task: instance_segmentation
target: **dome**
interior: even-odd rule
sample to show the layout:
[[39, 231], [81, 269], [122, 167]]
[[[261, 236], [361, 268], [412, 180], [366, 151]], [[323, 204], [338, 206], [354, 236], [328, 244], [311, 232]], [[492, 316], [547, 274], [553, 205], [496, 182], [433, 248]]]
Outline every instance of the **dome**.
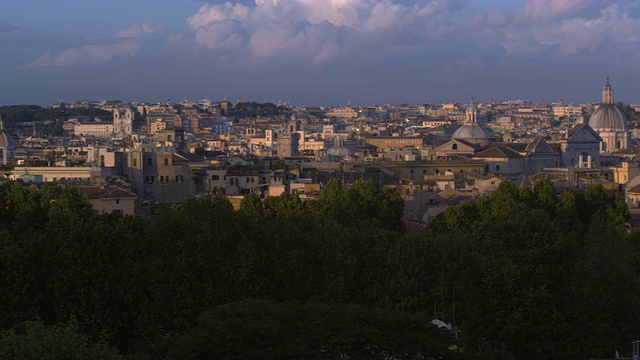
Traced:
[[628, 123], [626, 117], [622, 111], [613, 104], [601, 104], [594, 112], [591, 116], [588, 123], [595, 130], [628, 131]]
[[11, 135], [4, 130], [4, 126], [2, 118], [0, 116], [0, 149], [15, 150], [16, 148], [15, 142]]
[[351, 155], [350, 151], [344, 146], [344, 139], [341, 135], [337, 135], [334, 139], [334, 146], [327, 151], [327, 155], [329, 156], [340, 157], [345, 157]]
[[484, 126], [478, 123], [473, 124], [464, 124], [453, 133], [452, 138], [457, 139], [492, 139], [492, 135], [491, 130]]
[[453, 139], [470, 140], [474, 142], [481, 139], [481, 142], [492, 139], [492, 134], [491, 130], [487, 128], [484, 124], [478, 121], [477, 114], [477, 109], [473, 105], [473, 101], [472, 104], [467, 108], [466, 113], [466, 119], [464, 124], [453, 133], [452, 137]]
[[604, 131], [628, 131], [628, 122], [623, 112], [615, 106], [613, 98], [613, 90], [610, 85], [608, 77], [602, 92], [602, 102], [590, 117], [589, 122], [590, 127], [597, 131], [599, 130]]

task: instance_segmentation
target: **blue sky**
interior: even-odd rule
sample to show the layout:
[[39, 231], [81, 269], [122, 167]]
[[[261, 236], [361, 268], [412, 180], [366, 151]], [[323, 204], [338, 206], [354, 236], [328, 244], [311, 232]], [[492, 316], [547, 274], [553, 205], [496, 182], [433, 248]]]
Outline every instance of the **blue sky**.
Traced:
[[560, 98], [574, 102], [599, 101], [606, 74], [610, 74], [616, 100], [639, 104], [640, 72], [640, 0], [238, 0], [234, 1], [154, 0], [3, 0], [0, 13], [0, 105], [19, 104], [47, 105], [59, 101], [110, 99], [151, 102], [207, 99], [288, 102], [297, 105], [330, 105], [398, 103], [420, 104], [427, 102], [468, 101], [471, 96], [480, 101], [518, 99], [555, 101]]

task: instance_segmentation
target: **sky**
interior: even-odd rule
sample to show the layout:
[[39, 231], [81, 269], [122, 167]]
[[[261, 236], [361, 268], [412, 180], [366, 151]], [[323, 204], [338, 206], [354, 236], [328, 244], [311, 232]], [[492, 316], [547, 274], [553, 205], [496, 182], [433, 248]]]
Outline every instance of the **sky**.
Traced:
[[533, 101], [599, 102], [608, 75], [617, 101], [640, 104], [640, 0], [206, 0], [3, 0], [0, 9], [0, 105], [31, 104], [46, 106], [58, 101], [111, 100], [157, 102], [206, 99], [235, 101], [286, 102], [298, 106], [333, 106], [399, 103], [412, 104], [522, 99]]

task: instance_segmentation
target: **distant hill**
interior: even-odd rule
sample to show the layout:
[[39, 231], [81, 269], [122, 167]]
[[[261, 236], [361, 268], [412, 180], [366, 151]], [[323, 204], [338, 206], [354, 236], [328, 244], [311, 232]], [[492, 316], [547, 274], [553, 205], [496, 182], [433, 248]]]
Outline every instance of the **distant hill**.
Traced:
[[93, 118], [98, 117], [106, 119], [111, 118], [111, 112], [93, 108], [89, 109], [83, 108], [45, 108], [35, 105], [12, 105], [10, 106], [0, 106], [0, 114], [7, 125], [18, 125], [25, 122], [35, 122], [59, 119], [67, 119], [73, 117], [85, 117]]

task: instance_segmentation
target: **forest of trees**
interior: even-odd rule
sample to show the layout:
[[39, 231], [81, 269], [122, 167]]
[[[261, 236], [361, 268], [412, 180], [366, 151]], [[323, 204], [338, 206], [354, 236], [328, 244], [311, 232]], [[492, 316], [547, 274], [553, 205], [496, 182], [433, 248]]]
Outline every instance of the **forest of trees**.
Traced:
[[0, 115], [5, 120], [6, 125], [17, 126], [21, 123], [26, 122], [37, 122], [54, 120], [59, 119], [67, 119], [71, 117], [88, 117], [92, 119], [96, 117], [100, 117], [106, 120], [111, 120], [112, 112], [94, 108], [45, 108], [35, 105], [12, 105], [10, 106], [0, 106]]
[[[262, 200], [252, 195], [245, 197], [236, 212], [226, 198], [218, 196], [192, 198], [180, 204], [162, 206], [151, 220], [93, 212], [87, 199], [72, 188], [44, 187], [39, 190], [8, 182], [0, 187], [0, 359], [341, 359], [382, 359], [389, 355], [399, 359], [587, 359], [628, 353], [631, 342], [639, 336], [640, 233], [627, 229], [628, 213], [625, 203], [599, 186], [557, 194], [549, 182], [540, 181], [532, 188], [518, 188], [507, 181], [489, 198], [446, 209], [424, 233], [406, 233], [401, 221], [403, 201], [396, 191], [371, 181], [359, 181], [346, 188], [331, 180], [318, 201], [303, 201], [289, 194]], [[458, 337], [429, 324], [434, 316], [456, 326]]]

